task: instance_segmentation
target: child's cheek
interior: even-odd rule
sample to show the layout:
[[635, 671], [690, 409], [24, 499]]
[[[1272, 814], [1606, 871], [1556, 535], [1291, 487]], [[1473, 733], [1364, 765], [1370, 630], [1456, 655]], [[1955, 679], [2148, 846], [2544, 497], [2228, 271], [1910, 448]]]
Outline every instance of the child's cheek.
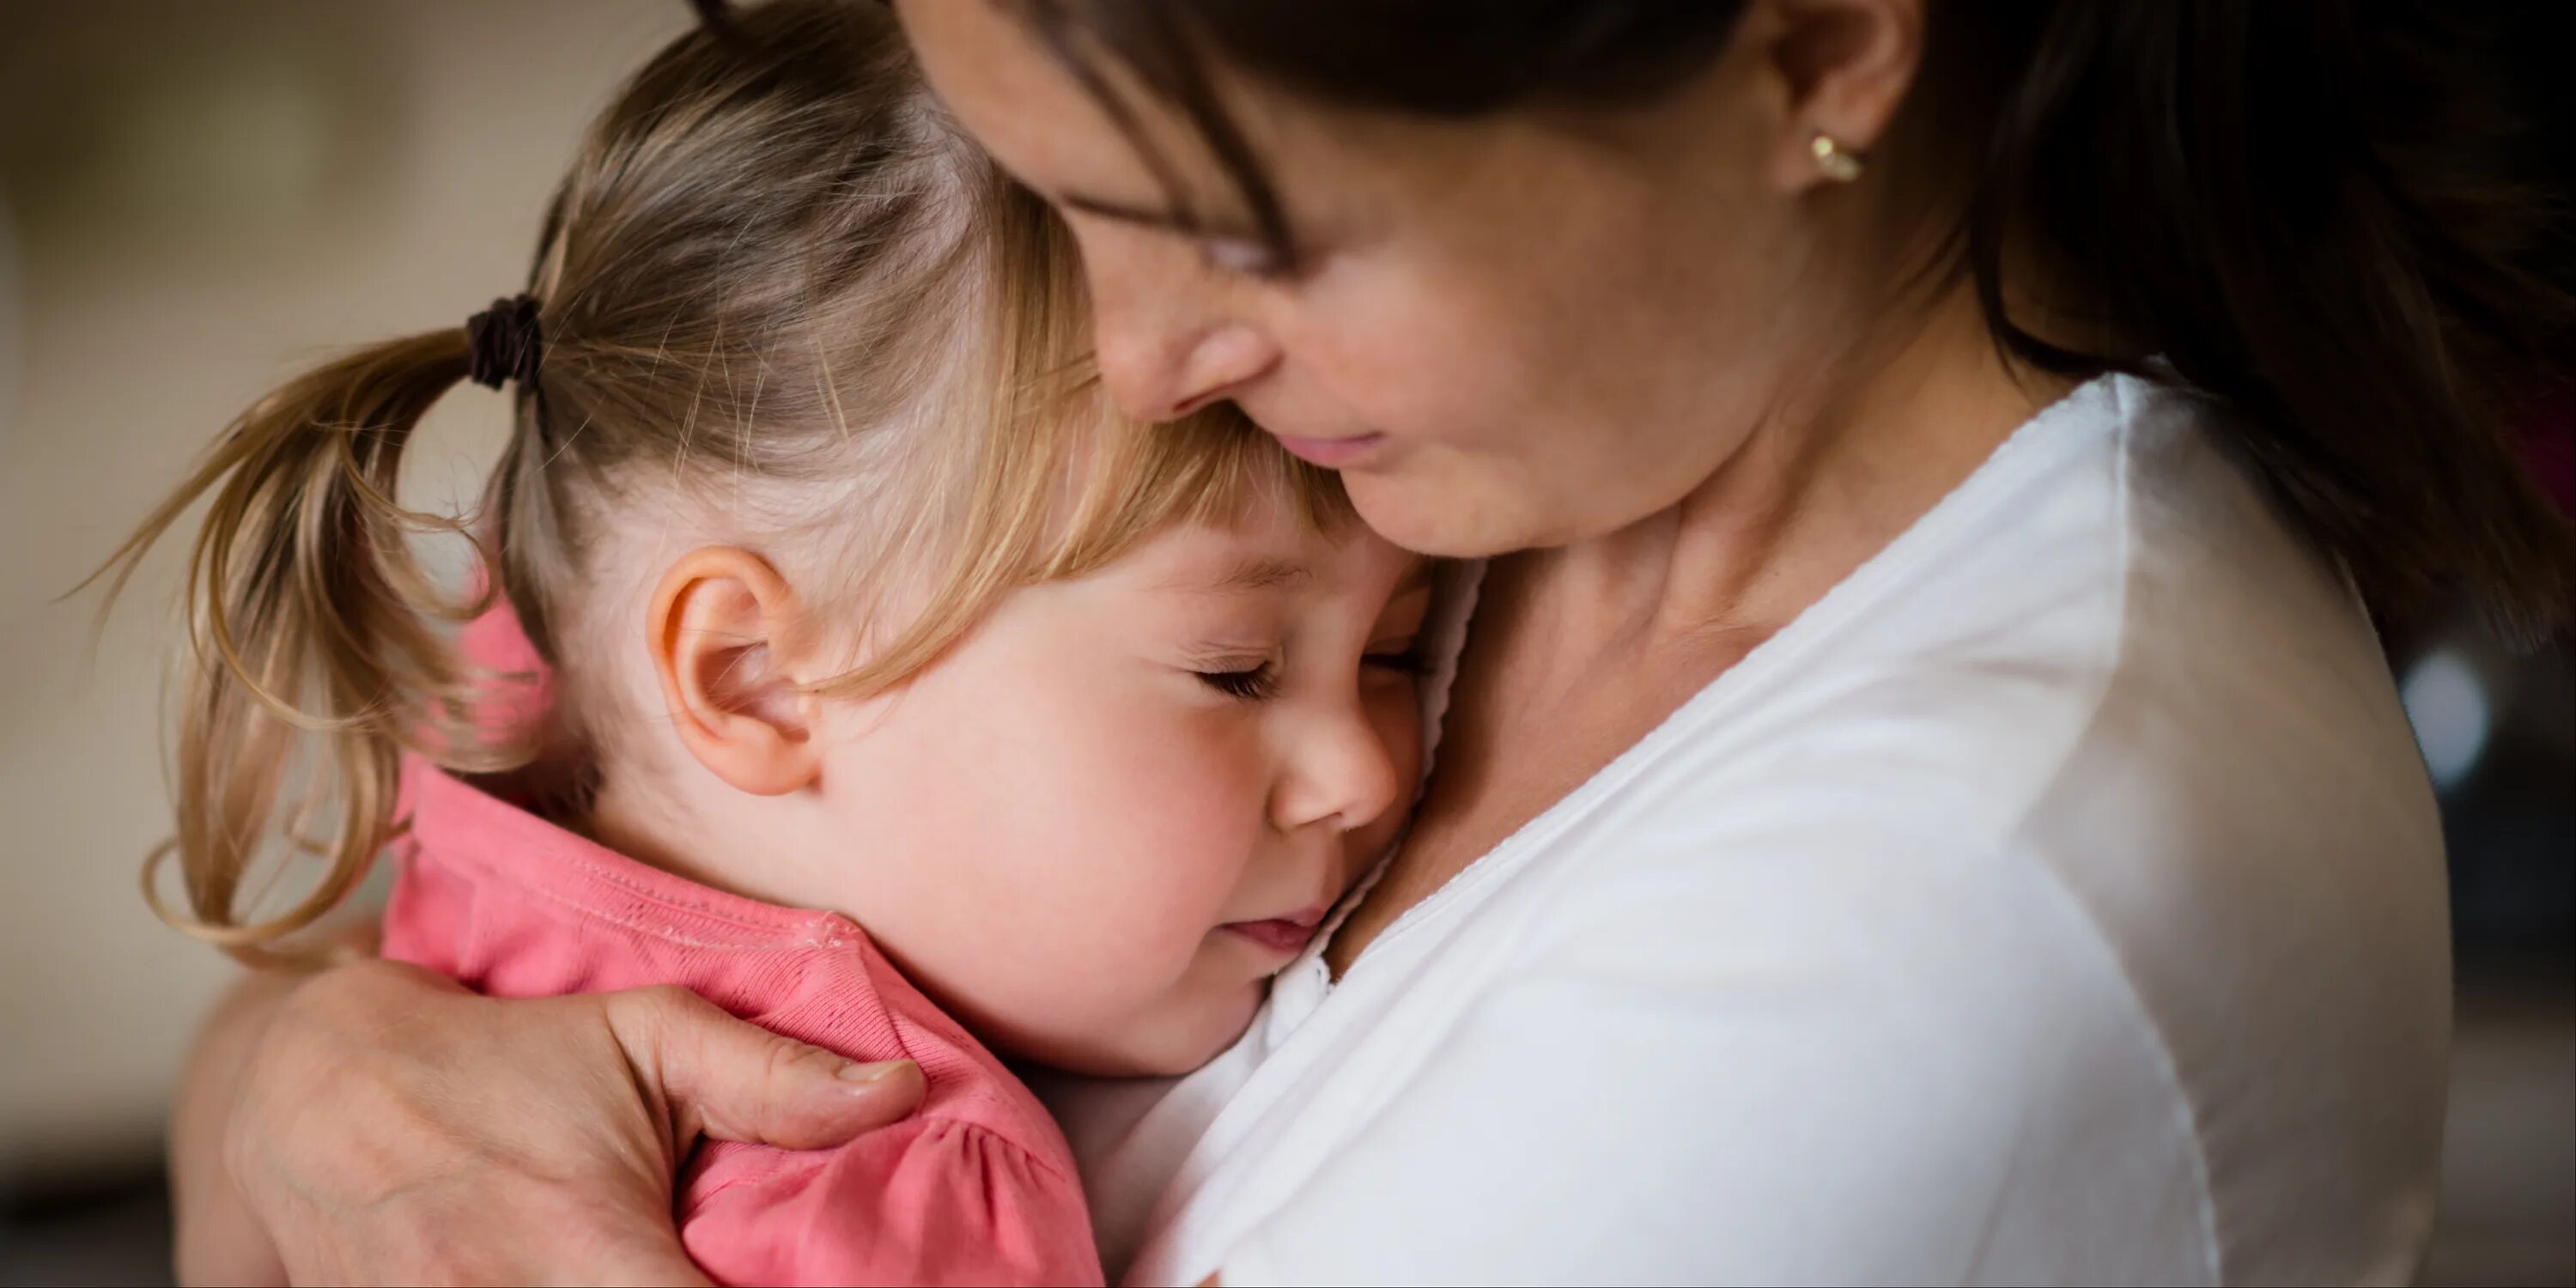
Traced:
[[1153, 942], [1165, 953], [1191, 952], [1208, 931], [1228, 918], [1230, 901], [1265, 836], [1265, 793], [1257, 762], [1258, 746], [1237, 728], [1218, 726], [1183, 716], [1128, 723], [1104, 746], [1087, 793], [1092, 835], [1116, 841], [1094, 849], [1085, 865], [1103, 906], [1102, 918], [1119, 925], [1129, 942]]

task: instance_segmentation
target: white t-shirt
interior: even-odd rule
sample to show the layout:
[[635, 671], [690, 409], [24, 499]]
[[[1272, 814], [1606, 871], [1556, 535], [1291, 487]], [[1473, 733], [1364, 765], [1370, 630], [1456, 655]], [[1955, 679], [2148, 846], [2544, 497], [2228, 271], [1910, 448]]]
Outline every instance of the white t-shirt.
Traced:
[[1185, 1080], [1048, 1087], [1081, 1156], [1110, 1273], [1138, 1283], [1529, 1282], [2384, 1282], [2410, 1278], [2432, 1223], [2450, 1005], [2445, 887], [2436, 807], [2373, 634], [2340, 572], [2289, 531], [2202, 403], [2127, 377], [2091, 382], [2036, 418], [1913, 528], [1592, 779], [1405, 914], [1334, 984], [1314, 949], [1281, 976], [1269, 1007], [1235, 1048]]

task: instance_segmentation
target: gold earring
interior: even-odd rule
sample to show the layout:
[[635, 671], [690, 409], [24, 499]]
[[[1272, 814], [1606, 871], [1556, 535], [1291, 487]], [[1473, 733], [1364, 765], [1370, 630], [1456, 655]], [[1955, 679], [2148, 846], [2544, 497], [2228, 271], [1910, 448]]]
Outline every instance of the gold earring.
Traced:
[[1822, 176], [1828, 180], [1839, 183], [1849, 183], [1861, 177], [1866, 159], [1857, 151], [1849, 148], [1828, 133], [1816, 131], [1811, 138], [1810, 151]]

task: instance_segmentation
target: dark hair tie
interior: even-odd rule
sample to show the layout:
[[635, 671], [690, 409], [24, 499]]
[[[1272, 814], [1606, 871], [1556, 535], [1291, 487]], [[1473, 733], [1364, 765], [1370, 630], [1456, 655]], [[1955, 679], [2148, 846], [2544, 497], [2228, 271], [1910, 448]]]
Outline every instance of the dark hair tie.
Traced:
[[465, 323], [469, 349], [469, 379], [496, 390], [509, 380], [517, 380], [524, 387], [531, 386], [538, 376], [542, 348], [536, 298], [524, 293], [512, 298], [496, 299], [488, 310], [473, 316]]

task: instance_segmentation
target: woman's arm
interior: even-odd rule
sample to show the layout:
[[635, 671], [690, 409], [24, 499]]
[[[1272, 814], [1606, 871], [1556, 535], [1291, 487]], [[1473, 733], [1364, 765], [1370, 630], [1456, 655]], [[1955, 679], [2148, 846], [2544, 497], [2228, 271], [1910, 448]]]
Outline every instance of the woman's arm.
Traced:
[[831, 1145], [910, 1113], [923, 1088], [910, 1062], [862, 1066], [738, 1021], [680, 989], [656, 989], [523, 1001], [486, 1000], [419, 968], [368, 960], [299, 979], [255, 977], [226, 1000], [197, 1046], [175, 1107], [172, 1166], [183, 1281], [467, 1282], [701, 1283], [680, 1246], [670, 1213], [673, 1173], [698, 1135], [804, 1149]]

